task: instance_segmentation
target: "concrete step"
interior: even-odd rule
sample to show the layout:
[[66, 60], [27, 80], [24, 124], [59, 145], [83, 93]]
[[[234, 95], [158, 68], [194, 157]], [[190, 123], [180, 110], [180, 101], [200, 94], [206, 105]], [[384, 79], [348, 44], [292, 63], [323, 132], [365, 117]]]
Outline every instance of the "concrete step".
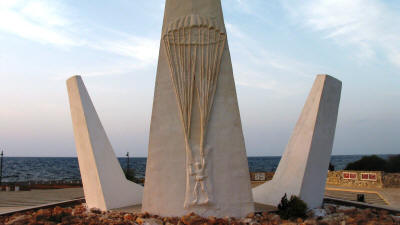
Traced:
[[326, 190], [325, 192], [325, 196], [335, 198], [346, 200], [355, 201], [357, 201], [357, 194], [364, 194], [365, 198], [365, 202], [371, 204], [383, 205], [387, 205], [387, 204], [379, 195], [375, 193], [355, 192], [346, 191], [332, 190]]

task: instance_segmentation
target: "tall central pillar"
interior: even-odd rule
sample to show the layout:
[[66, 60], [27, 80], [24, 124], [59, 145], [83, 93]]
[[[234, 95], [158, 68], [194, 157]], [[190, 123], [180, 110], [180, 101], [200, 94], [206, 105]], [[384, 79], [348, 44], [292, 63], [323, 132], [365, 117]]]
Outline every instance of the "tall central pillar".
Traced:
[[235, 87], [230, 56], [220, 0], [166, 0], [164, 19], [162, 31], [150, 131], [150, 136], [142, 210], [147, 212], [164, 216], [179, 216], [192, 212], [205, 216], [224, 216], [243, 217], [254, 210], [247, 159]]

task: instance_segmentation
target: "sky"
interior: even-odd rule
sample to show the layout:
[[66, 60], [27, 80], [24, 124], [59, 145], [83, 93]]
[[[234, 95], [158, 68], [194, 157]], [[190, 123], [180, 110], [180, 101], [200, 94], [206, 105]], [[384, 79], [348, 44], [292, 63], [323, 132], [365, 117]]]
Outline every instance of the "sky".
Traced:
[[[341, 80], [343, 84], [333, 154], [383, 154], [400, 153], [400, 2], [395, 0], [304, 0], [222, 0], [223, 10], [234, 74], [247, 153], [250, 156], [279, 156], [283, 152], [317, 74], [329, 74]], [[117, 155], [122, 157], [128, 150], [132, 156], [146, 157], [156, 71], [165, 0], [99, 0], [95, 1], [39, 0], [0, 0], [0, 149], [5, 151], [5, 156], [76, 156], [65, 80], [75, 74], [81, 74], [104, 127]]]

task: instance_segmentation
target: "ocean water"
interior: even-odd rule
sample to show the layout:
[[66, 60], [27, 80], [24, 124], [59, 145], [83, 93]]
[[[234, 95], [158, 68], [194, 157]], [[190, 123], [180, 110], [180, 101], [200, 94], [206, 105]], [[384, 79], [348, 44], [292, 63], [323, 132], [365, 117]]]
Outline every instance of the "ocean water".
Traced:
[[[3, 157], [3, 175], [2, 182], [9, 182], [40, 181], [67, 180], [80, 180], [80, 174], [77, 158], [69, 157]], [[279, 163], [281, 157], [248, 157], [249, 170], [252, 172], [263, 171], [275, 171]], [[335, 167], [336, 171], [342, 169], [349, 163], [359, 159], [364, 155], [336, 155], [331, 157], [331, 162]], [[130, 158], [130, 168], [134, 168], [136, 176], [139, 178], [143, 178], [145, 174], [146, 162], [147, 158]], [[125, 169], [127, 165], [127, 158], [118, 158], [122, 168]], [[379, 155], [385, 159], [389, 156], [387, 155]]]

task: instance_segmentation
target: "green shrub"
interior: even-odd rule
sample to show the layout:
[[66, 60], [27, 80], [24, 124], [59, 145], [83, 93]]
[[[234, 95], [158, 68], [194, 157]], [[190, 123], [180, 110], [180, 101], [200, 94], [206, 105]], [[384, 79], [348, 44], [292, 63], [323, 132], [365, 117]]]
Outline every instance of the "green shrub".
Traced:
[[365, 156], [360, 159], [360, 160], [350, 163], [346, 166], [345, 170], [357, 170], [376, 171], [385, 171], [387, 161], [381, 158], [376, 155], [372, 155], [370, 156]]
[[387, 159], [386, 170], [385, 172], [392, 172], [392, 173], [396, 172], [400, 172], [400, 155], [396, 155], [394, 156], [390, 156], [388, 160]]
[[124, 171], [126, 178], [127, 179], [133, 182], [138, 182], [138, 181], [135, 176], [135, 172], [133, 168], [132, 170], [131, 167], [128, 171], [124, 170]]
[[281, 198], [281, 202], [278, 206], [278, 213], [282, 219], [298, 218], [299, 217], [303, 218], [306, 217], [307, 205], [307, 204], [298, 197], [293, 195], [291, 196], [290, 200], [287, 199], [287, 195], [286, 194]]

